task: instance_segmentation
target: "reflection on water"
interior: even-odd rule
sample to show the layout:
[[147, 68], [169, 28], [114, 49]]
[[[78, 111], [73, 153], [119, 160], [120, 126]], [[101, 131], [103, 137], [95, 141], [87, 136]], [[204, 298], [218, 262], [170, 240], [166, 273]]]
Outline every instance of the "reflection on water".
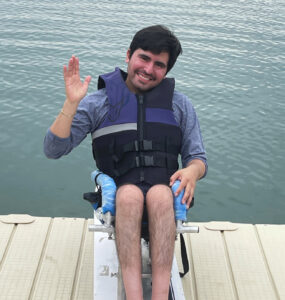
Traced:
[[196, 1], [192, 3], [185, 0], [175, 3], [168, 0], [159, 0], [155, 3], [147, 1], [101, 1], [95, 4], [85, 0], [80, 2], [18, 1], [1, 1], [0, 24], [1, 81], [0, 90], [0, 140], [1, 146], [0, 214], [21, 213], [49, 216], [71, 216], [92, 217], [91, 207], [81, 199], [82, 192], [94, 189], [88, 175], [95, 167], [92, 157], [89, 137], [68, 156], [57, 161], [52, 161], [45, 158], [42, 152], [42, 141], [48, 127], [59, 111], [64, 100], [64, 90], [62, 74], [62, 66], [73, 53], [80, 57], [82, 77], [90, 74], [93, 78], [89, 91], [96, 91], [96, 79], [99, 74], [111, 71], [116, 66], [125, 68], [124, 57], [130, 41], [136, 30], [148, 25], [159, 23], [169, 26], [181, 40], [184, 52], [169, 76], [176, 77], [176, 88], [190, 97], [198, 113], [209, 160], [209, 172], [207, 178], [198, 184], [196, 192], [196, 203], [189, 216], [193, 221], [226, 220], [255, 223], [285, 223], [284, 156], [284, 75], [284, 25], [283, 18], [285, 6], [284, 1]]

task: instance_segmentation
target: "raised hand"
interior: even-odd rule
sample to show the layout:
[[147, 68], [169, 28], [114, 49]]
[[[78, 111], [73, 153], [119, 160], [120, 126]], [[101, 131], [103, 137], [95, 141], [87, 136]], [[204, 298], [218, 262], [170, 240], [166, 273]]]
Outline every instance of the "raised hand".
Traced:
[[87, 92], [89, 84], [91, 80], [91, 76], [87, 76], [84, 81], [85, 82], [81, 82], [80, 78], [79, 65], [79, 60], [76, 56], [72, 56], [69, 61], [68, 66], [69, 67], [65, 66], [63, 68], [64, 82], [65, 80], [66, 101], [67, 101], [72, 104], [77, 104], [83, 99]]
[[78, 105], [87, 93], [88, 87], [91, 80], [91, 76], [87, 76], [82, 83], [80, 79], [79, 66], [79, 59], [73, 55], [69, 60], [68, 67], [64, 66], [63, 69], [64, 80], [65, 82], [66, 98], [61, 111], [53, 123], [50, 128], [51, 132], [57, 136], [62, 138], [66, 138], [70, 136], [72, 122], [77, 110]]

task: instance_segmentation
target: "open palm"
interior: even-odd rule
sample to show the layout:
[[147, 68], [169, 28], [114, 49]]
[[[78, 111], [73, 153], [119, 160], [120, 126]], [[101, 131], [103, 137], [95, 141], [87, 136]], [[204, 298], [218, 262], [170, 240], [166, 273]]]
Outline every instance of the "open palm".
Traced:
[[65, 88], [67, 101], [71, 102], [72, 103], [79, 103], [83, 98], [86, 94], [88, 89], [88, 86], [91, 80], [91, 76], [87, 76], [84, 81], [85, 82], [81, 82], [80, 78], [79, 65], [79, 60], [77, 57], [73, 56], [69, 59], [68, 67], [64, 66], [63, 69], [64, 78], [65, 82]]

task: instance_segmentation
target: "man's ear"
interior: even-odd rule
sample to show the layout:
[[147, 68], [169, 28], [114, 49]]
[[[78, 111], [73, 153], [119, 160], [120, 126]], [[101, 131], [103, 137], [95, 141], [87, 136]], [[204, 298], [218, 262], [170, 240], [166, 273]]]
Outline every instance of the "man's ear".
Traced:
[[126, 57], [125, 62], [128, 63], [130, 59], [130, 49], [128, 49], [126, 55]]

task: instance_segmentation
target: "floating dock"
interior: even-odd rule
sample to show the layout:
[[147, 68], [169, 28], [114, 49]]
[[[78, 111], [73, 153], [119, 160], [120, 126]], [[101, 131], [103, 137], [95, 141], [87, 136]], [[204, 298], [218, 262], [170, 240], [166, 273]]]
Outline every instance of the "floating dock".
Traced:
[[[0, 300], [33, 300], [72, 299], [93, 300], [93, 263], [94, 259], [93, 248], [93, 233], [88, 232], [88, 225], [93, 223], [93, 219], [35, 217], [27, 215], [2, 215], [0, 219]], [[190, 271], [182, 280], [185, 295], [187, 300], [263, 300], [285, 299], [285, 225], [257, 225], [222, 222], [209, 222], [207, 223], [192, 223], [188, 225], [199, 226], [200, 230], [198, 234], [184, 234], [190, 266]], [[182, 271], [179, 244], [177, 241], [175, 252], [178, 264]]]

